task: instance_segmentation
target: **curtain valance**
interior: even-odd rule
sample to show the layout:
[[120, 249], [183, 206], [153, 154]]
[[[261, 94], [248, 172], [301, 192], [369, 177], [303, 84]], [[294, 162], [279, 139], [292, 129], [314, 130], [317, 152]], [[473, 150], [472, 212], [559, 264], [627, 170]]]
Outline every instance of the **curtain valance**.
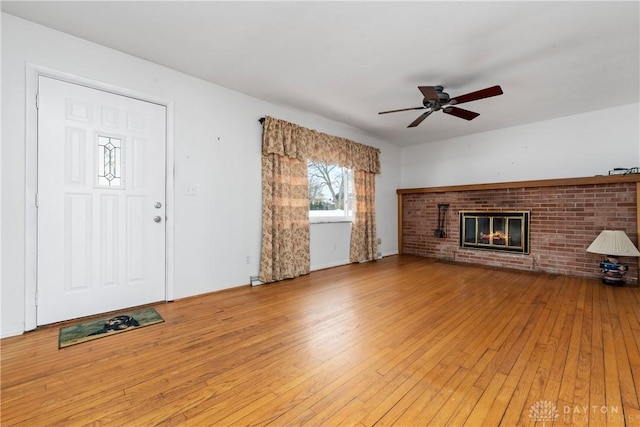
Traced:
[[267, 116], [263, 125], [263, 155], [274, 154], [304, 160], [321, 161], [325, 163], [336, 164], [352, 169], [378, 174], [380, 173], [379, 149], [355, 142], [345, 138], [333, 136], [297, 125], [289, 122]]

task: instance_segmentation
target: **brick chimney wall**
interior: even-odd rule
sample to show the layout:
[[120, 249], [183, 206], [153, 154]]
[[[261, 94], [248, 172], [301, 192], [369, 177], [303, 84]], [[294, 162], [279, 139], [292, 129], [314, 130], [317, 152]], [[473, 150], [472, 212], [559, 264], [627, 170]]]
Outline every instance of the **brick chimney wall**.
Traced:
[[[402, 253], [469, 263], [582, 277], [602, 278], [598, 265], [603, 256], [587, 253], [586, 249], [603, 229], [624, 230], [634, 244], [638, 247], [636, 186], [634, 182], [617, 183], [481, 190], [410, 193], [402, 195]], [[518, 254], [463, 248], [459, 247], [459, 210], [486, 211], [513, 210], [527, 210], [531, 212], [530, 229], [530, 254]], [[449, 204], [445, 222], [446, 238], [436, 238], [434, 232], [438, 227], [438, 204]], [[625, 257], [621, 260], [630, 266], [625, 280], [629, 283], [636, 283], [638, 276], [638, 258]]]

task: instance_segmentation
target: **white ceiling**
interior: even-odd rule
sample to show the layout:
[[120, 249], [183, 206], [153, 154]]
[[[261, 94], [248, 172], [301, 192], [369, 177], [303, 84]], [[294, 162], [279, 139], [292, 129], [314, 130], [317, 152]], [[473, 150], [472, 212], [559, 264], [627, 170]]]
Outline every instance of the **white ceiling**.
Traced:
[[[352, 125], [393, 144], [406, 146], [640, 102], [640, 1], [605, 1], [470, 1], [466, 2], [396, 1], [285, 2], [281, 1], [138, 1], [1, 1], [3, 11], [277, 104], [289, 106]], [[408, 111], [378, 116], [379, 111], [422, 106], [422, 96], [416, 86], [441, 84], [452, 97], [499, 84], [505, 93], [501, 96], [470, 102], [461, 107], [481, 113], [473, 122], [436, 112], [415, 129], [405, 127], [424, 111]]]

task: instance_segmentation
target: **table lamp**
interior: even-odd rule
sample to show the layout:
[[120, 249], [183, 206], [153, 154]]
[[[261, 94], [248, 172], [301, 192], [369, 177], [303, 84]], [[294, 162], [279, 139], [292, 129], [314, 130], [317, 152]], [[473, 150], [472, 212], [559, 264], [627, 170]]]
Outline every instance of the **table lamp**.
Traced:
[[603, 283], [610, 285], [622, 286], [625, 284], [624, 277], [628, 270], [628, 265], [621, 262], [618, 257], [623, 256], [627, 256], [640, 257], [640, 253], [625, 233], [620, 230], [603, 230], [587, 249], [587, 252], [605, 255], [606, 257], [599, 265], [603, 275]]

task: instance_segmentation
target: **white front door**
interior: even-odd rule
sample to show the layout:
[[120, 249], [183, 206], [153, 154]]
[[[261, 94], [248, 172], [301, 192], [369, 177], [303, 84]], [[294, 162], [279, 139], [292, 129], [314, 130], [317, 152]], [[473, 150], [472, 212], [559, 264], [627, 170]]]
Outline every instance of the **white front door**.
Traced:
[[64, 320], [165, 300], [166, 296], [165, 202], [166, 168], [166, 107], [143, 101], [46, 77], [40, 76], [38, 82], [38, 173], [37, 324], [42, 325]]

